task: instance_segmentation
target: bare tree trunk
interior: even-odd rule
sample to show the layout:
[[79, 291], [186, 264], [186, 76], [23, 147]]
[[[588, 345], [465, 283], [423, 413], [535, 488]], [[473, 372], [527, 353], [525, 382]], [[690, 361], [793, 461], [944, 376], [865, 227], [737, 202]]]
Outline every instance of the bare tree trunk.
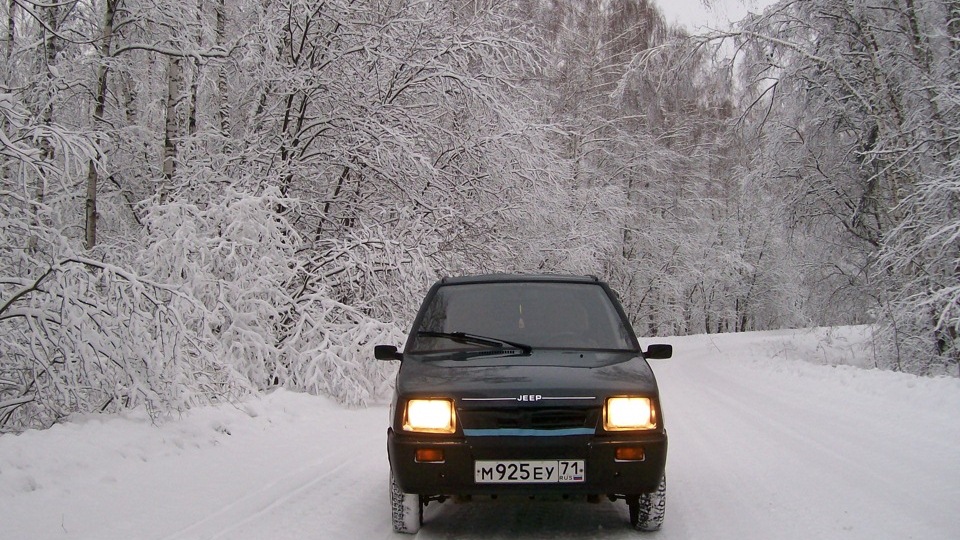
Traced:
[[95, 248], [97, 238], [96, 233], [97, 221], [98, 217], [97, 210], [97, 196], [98, 176], [96, 160], [91, 159], [88, 165], [88, 170], [86, 190], [85, 213], [85, 245], [88, 250]]
[[182, 59], [171, 56], [168, 59], [167, 88], [164, 135], [164, 147], [162, 167], [162, 172], [165, 183], [161, 186], [160, 201], [164, 202], [172, 179], [176, 171], [177, 151], [176, 141], [178, 137], [177, 106], [181, 98], [182, 78]]
[[[197, 113], [199, 89], [200, 74], [202, 67], [200, 57], [195, 57], [193, 62], [194, 68], [193, 73], [193, 77], [191, 81], [188, 108], [187, 133], [192, 136], [196, 134], [197, 128]], [[202, 30], [203, 26], [202, 15], [202, 1], [199, 1], [196, 7], [196, 19], [198, 32], [196, 36], [198, 47], [202, 48], [203, 42], [203, 34]]]
[[[58, 3], [44, 8], [42, 17], [44, 27], [42, 31], [43, 52], [43, 62], [46, 73], [47, 85], [47, 96], [41, 114], [41, 123], [48, 128], [53, 124], [54, 101], [53, 96], [57, 82], [54, 74], [57, 57], [62, 47], [62, 41], [58, 35], [60, 25], [61, 7]], [[48, 137], [41, 137], [39, 141], [41, 170], [43, 171], [36, 183], [34, 197], [38, 208], [44, 205], [46, 194], [45, 186], [48, 169], [47, 165], [55, 159], [55, 150], [54, 146]], [[40, 227], [40, 219], [38, 214], [34, 214], [34, 224]], [[31, 249], [35, 246], [31, 243]]]
[[[56, 4], [44, 9], [44, 30], [43, 28], [44, 58], [47, 78], [51, 94], [56, 83], [53, 69], [56, 63], [57, 57], [62, 47], [62, 41], [58, 35], [60, 24], [61, 9], [60, 5]], [[53, 99], [48, 99], [44, 106], [42, 114], [42, 123], [49, 127], [53, 120]], [[40, 142], [43, 161], [51, 160], [54, 156], [54, 148], [47, 138], [43, 138]]]
[[17, 8], [16, 0], [9, 0], [8, 3], [7, 38], [7, 42], [6, 57], [8, 64], [11, 59], [15, 43], [16, 19], [16, 6]]
[[[109, 70], [107, 62], [110, 56], [116, 8], [119, 0], [106, 0], [105, 5], [105, 13], [99, 48], [100, 62], [98, 66], [96, 103], [93, 117], [94, 125], [98, 127], [103, 125]], [[88, 165], [85, 211], [85, 243], [87, 249], [92, 249], [96, 244], [97, 239], [96, 232], [98, 216], [97, 209], [97, 192], [99, 177], [97, 166], [99, 159], [91, 159]]]
[[[16, 0], [8, 0], [7, 34], [5, 56], [8, 67], [12, 59], [12, 53], [15, 45], [16, 27]], [[0, 185], [6, 190], [5, 182], [12, 177], [9, 172], [8, 162], [4, 161], [0, 166]], [[9, 69], [3, 72], [0, 76], [0, 90], [6, 91], [7, 88], [13, 85], [9, 79], [12, 75]], [[0, 118], [0, 129], [6, 128], [8, 121], [4, 118]]]
[[197, 130], [197, 105], [199, 90], [199, 85], [201, 66], [199, 60], [194, 60], [194, 75], [190, 85], [190, 91], [189, 108], [187, 126], [187, 134], [192, 136], [196, 134]]
[[[226, 64], [219, 66], [218, 72], [217, 85], [220, 103], [219, 107], [220, 127], [221, 133], [225, 138], [229, 138], [230, 127], [228, 84], [226, 69]], [[227, 19], [225, 11], [225, 0], [217, 0], [215, 9], [216, 17], [216, 42], [219, 47], [225, 47], [226, 43], [226, 23]]]

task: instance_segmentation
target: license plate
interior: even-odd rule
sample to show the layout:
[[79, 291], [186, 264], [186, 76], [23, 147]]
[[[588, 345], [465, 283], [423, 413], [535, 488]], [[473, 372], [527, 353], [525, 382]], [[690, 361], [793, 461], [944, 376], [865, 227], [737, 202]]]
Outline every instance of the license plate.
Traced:
[[585, 481], [585, 471], [584, 460], [518, 460], [504, 461], [487, 460], [475, 462], [475, 483], [577, 483]]

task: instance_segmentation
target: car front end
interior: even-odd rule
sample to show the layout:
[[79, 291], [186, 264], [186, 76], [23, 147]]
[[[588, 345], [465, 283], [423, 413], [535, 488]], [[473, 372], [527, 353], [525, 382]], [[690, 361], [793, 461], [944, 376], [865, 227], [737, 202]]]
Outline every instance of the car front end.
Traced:
[[400, 361], [387, 436], [394, 529], [399, 532], [416, 532], [421, 525], [423, 504], [453, 497], [464, 501], [477, 496], [522, 495], [574, 498], [626, 500], [632, 525], [639, 530], [658, 530], [663, 516], [667, 438], [656, 380], [647, 359], [671, 357], [671, 345], [652, 345], [642, 350], [613, 291], [593, 277], [521, 276], [496, 275], [443, 280], [432, 287], [422, 305], [402, 353], [392, 345], [376, 346], [377, 359]]
[[[388, 456], [398, 484], [404, 491], [429, 497], [487, 495], [510, 493], [619, 496], [656, 490], [666, 462], [667, 435], [656, 389], [643, 358], [620, 360], [617, 354], [607, 354], [605, 360], [617, 362], [606, 367], [537, 366], [538, 358], [530, 358], [525, 366], [497, 365], [494, 358], [485, 358], [480, 366], [468, 367], [427, 360], [400, 377], [393, 410], [393, 422], [388, 432]], [[403, 380], [405, 375], [413, 381], [427, 380], [446, 391], [440, 393]], [[603, 384], [588, 384], [597, 379]]]

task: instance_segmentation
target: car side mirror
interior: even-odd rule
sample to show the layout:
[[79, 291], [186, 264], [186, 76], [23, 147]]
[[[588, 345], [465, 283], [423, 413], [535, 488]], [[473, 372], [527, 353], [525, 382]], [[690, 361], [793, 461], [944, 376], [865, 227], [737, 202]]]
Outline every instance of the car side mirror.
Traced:
[[672, 357], [672, 345], [666, 344], [651, 344], [645, 352], [643, 353], [645, 358], [650, 359], [666, 359]]
[[403, 354], [399, 352], [396, 346], [390, 345], [376, 345], [374, 349], [374, 355], [376, 359], [388, 361], [391, 360], [402, 360]]

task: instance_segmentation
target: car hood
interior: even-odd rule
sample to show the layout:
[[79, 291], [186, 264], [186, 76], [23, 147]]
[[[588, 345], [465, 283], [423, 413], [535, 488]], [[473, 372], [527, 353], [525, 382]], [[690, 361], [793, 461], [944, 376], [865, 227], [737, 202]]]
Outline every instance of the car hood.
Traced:
[[437, 355], [409, 355], [404, 358], [397, 379], [397, 394], [405, 397], [424, 396], [451, 397], [457, 400], [461, 407], [493, 405], [497, 402], [513, 402], [520, 405], [553, 403], [559, 405], [570, 403], [590, 404], [599, 403], [607, 396], [624, 394], [654, 396], [658, 394], [655, 377], [646, 361], [639, 353], [631, 351], [612, 352], [548, 350], [535, 350], [528, 355], [508, 354], [493, 356], [460, 357]]

